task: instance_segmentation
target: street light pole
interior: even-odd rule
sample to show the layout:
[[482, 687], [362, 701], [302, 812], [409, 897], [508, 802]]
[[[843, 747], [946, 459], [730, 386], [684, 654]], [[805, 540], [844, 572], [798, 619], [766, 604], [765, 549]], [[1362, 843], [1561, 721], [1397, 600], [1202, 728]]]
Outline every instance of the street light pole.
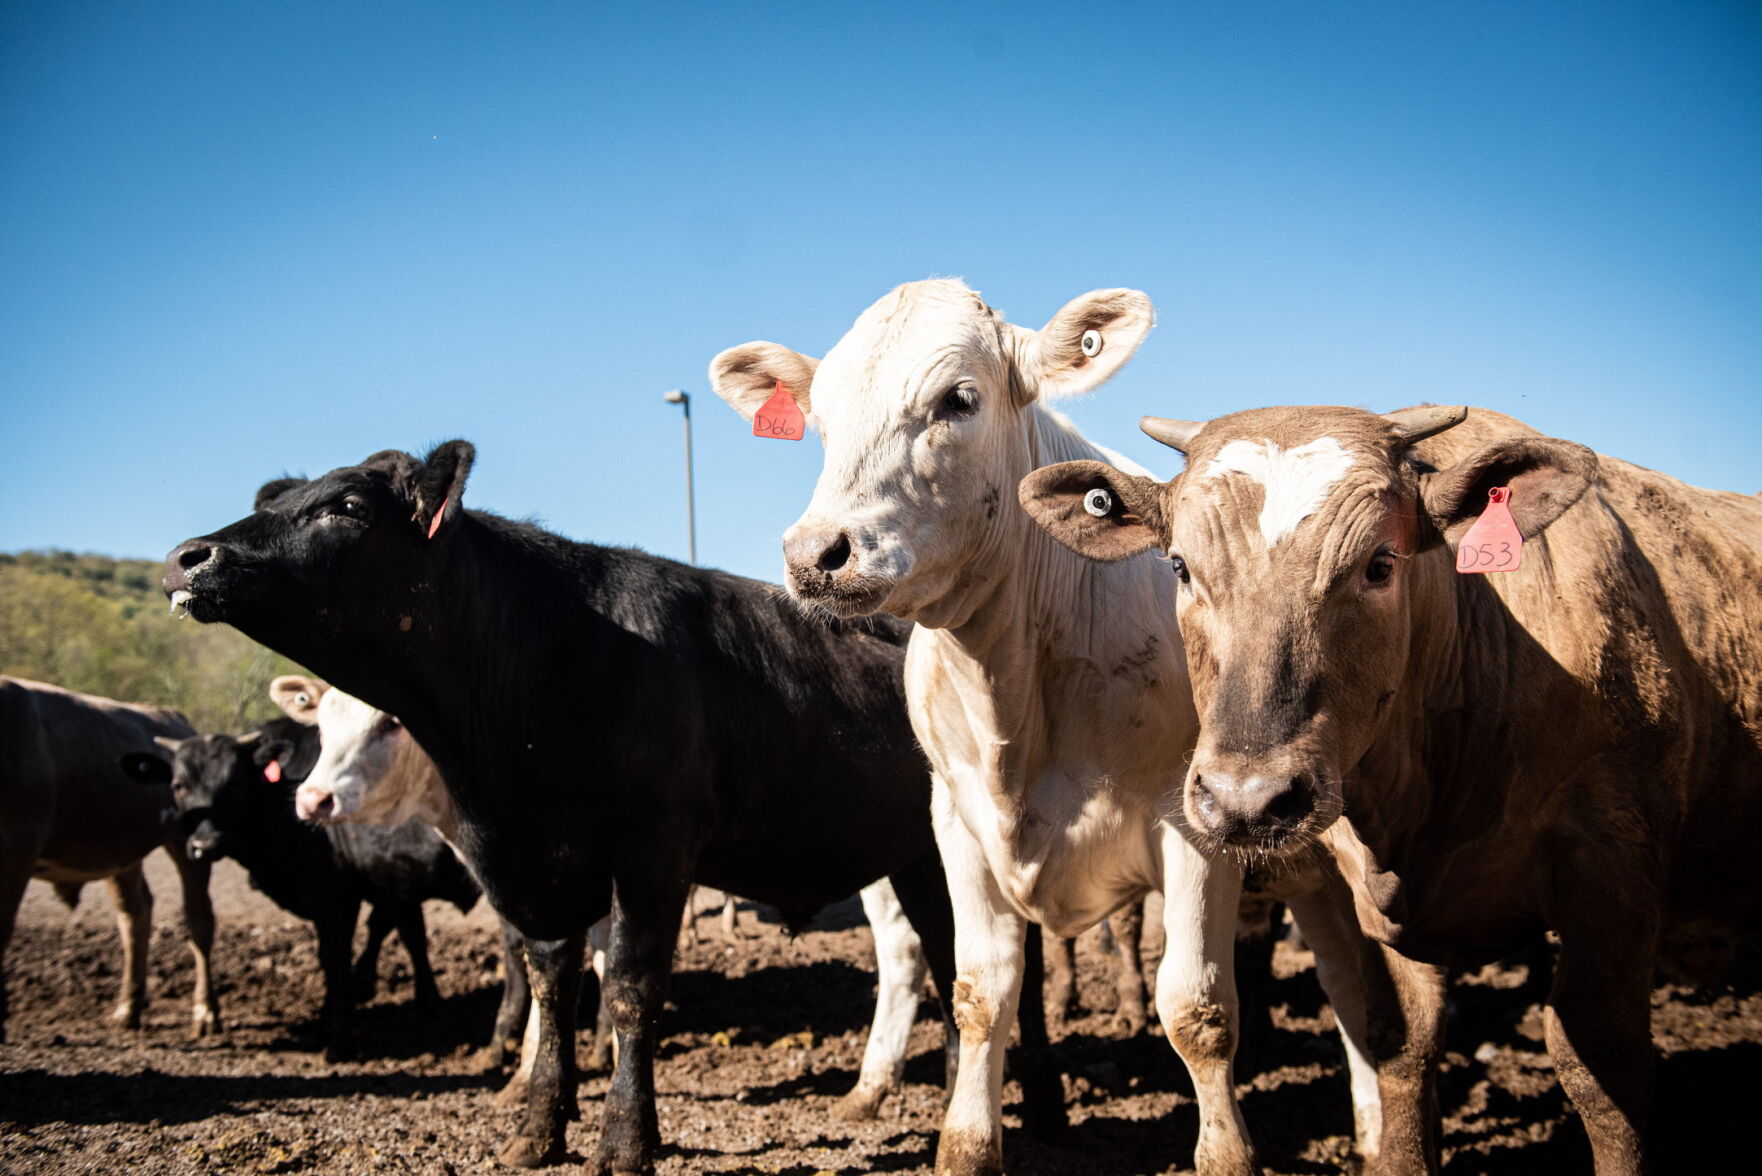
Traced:
[[663, 398], [666, 402], [680, 404], [683, 411], [685, 455], [685, 470], [688, 516], [688, 546], [690, 562], [695, 566], [697, 562], [695, 538], [695, 500], [694, 495], [692, 430], [689, 394], [679, 388], [665, 392]]

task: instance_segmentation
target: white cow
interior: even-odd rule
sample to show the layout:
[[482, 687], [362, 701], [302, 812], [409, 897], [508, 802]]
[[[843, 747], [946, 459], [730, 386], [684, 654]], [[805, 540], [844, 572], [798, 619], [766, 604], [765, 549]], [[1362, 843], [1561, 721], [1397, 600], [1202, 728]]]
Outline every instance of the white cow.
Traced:
[[[1039, 332], [1013, 327], [959, 280], [905, 284], [870, 307], [822, 361], [765, 341], [724, 350], [709, 367], [714, 391], [749, 419], [782, 384], [824, 439], [825, 464], [808, 508], [783, 537], [788, 586], [799, 599], [844, 617], [884, 610], [917, 623], [907, 651], [907, 693], [913, 726], [934, 768], [933, 817], [956, 914], [960, 1071], [937, 1151], [936, 1172], [950, 1176], [1001, 1172], [1001, 1088], [1004, 1052], [1020, 993], [1025, 928], [1030, 920], [1073, 936], [1151, 888], [1163, 891], [1168, 948], [1156, 982], [1155, 1008], [1194, 1081], [1201, 1113], [1196, 1165], [1205, 1176], [1254, 1172], [1254, 1153], [1231, 1086], [1238, 1013], [1231, 957], [1243, 879], [1236, 864], [1202, 857], [1179, 830], [1181, 765], [1197, 733], [1168, 564], [1150, 555], [1107, 565], [1083, 560], [1051, 541], [1015, 504], [1017, 483], [1040, 465], [1082, 458], [1122, 461], [1086, 440], [1045, 402], [1090, 391], [1119, 369], [1153, 326], [1150, 300], [1136, 290], [1099, 290], [1070, 302]], [[1347, 1037], [1362, 1151], [1377, 1156], [1379, 1099], [1364, 1026], [1363, 971], [1380, 963], [1363, 945], [1337, 878], [1318, 891], [1316, 875], [1284, 893], [1314, 948]]]
[[[395, 718], [340, 690], [327, 689], [307, 713], [296, 699], [282, 704], [292, 717], [316, 722], [321, 731], [321, 753], [317, 765], [296, 792], [296, 806], [301, 818], [392, 825], [412, 818], [429, 824], [451, 843], [457, 827], [457, 813], [436, 767]], [[873, 1118], [886, 1097], [901, 1086], [909, 1051], [909, 1040], [928, 969], [919, 938], [906, 917], [889, 881], [884, 878], [861, 890], [860, 897], [873, 932], [877, 959], [877, 1007], [855, 1087], [843, 1098], [834, 1113], [840, 1118], [856, 1120]], [[537, 1005], [528, 1020], [520, 1068], [497, 1100], [506, 1106], [522, 1103], [532, 1060], [536, 1057]], [[590, 930], [593, 966], [603, 977], [610, 920], [603, 920]], [[602, 1016], [600, 1040], [611, 1041], [608, 1020]]]

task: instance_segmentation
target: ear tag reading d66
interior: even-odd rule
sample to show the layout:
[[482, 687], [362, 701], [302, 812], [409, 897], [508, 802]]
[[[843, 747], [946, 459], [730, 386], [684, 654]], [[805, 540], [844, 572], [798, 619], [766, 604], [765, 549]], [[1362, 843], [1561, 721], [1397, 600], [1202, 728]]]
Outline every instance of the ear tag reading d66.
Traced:
[[263, 771], [264, 778], [271, 783], [279, 783], [282, 778], [282, 770], [279, 761], [272, 759], [264, 766]]
[[753, 420], [753, 435], [758, 437], [788, 440], [801, 440], [805, 433], [805, 418], [791, 393], [782, 381], [777, 380], [773, 394], [756, 414]]
[[1512, 516], [1508, 505], [1511, 495], [1509, 487], [1495, 487], [1490, 490], [1488, 507], [1462, 538], [1457, 551], [1456, 570], [1463, 574], [1514, 571], [1522, 565], [1523, 537]]

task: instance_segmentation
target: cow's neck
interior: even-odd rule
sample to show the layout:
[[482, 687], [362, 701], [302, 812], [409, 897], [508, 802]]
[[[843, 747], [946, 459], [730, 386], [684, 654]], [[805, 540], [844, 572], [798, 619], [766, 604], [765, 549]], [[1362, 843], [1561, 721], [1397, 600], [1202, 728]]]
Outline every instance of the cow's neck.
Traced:
[[[969, 603], [962, 621], [928, 636], [948, 672], [979, 696], [968, 706], [998, 750], [988, 776], [1001, 808], [1020, 811], [1032, 781], [1046, 772], [1121, 783], [1152, 776], [1151, 764], [1174, 762], [1192, 737], [1194, 721], [1178, 721], [1192, 712], [1184, 659], [1172, 612], [1173, 578], [1152, 556], [1107, 565], [1082, 558], [1057, 544], [1021, 510], [1010, 503], [997, 513], [991, 534], [970, 570]], [[1032, 404], [1025, 410], [1013, 467], [1003, 473], [1009, 489], [1034, 468], [1066, 460], [1110, 459], [1061, 418]]]

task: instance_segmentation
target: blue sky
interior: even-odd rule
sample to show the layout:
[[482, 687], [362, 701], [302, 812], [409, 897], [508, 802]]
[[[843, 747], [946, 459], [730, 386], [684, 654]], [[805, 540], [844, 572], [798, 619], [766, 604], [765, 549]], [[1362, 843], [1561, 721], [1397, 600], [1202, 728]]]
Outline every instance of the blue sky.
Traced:
[[761, 337], [820, 354], [873, 299], [903, 280], [960, 274], [1017, 321], [1038, 326], [1069, 298], [1096, 286], [1138, 286], [1157, 302], [1159, 324], [1130, 368], [1071, 412], [1088, 434], [1168, 474], [1179, 460], [1136, 432], [1140, 413], [1203, 417], [1257, 404], [1461, 402], [1509, 411], [1548, 431], [1708, 486], [1762, 491], [1762, 5], [1750, 3], [754, 4], [13, 3], [0, 8], [0, 551], [51, 545], [146, 557], [243, 514], [259, 482], [462, 435], [480, 447], [467, 503], [542, 521], [573, 537], [685, 556], [679, 414], [659, 394], [678, 385], [696, 394], [699, 547], [703, 562], [776, 579], [779, 534], [805, 504], [819, 467], [818, 445], [758, 441], [705, 387], [706, 361], [722, 347]]

